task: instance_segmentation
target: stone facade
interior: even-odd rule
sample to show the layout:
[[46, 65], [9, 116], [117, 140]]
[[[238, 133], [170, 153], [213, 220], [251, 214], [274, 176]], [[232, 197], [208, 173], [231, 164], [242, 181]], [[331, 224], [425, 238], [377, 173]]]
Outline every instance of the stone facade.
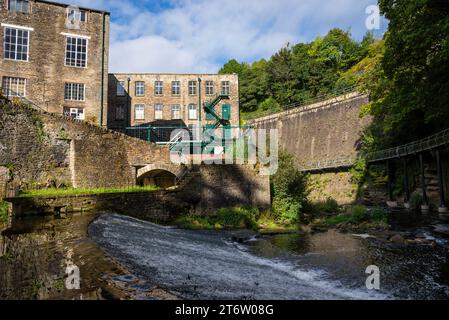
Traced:
[[[137, 214], [140, 210], [153, 216], [160, 213], [162, 215], [186, 212], [190, 210], [205, 214], [214, 212], [217, 208], [237, 205], [252, 204], [268, 210], [270, 203], [269, 177], [261, 176], [252, 166], [226, 165], [206, 165], [190, 167], [187, 175], [178, 167], [170, 162], [168, 147], [159, 146], [81, 121], [55, 114], [37, 111], [24, 106], [17, 106], [2, 102], [0, 98], [0, 144], [3, 148], [0, 154], [0, 164], [11, 168], [15, 184], [23, 188], [68, 185], [80, 188], [117, 187], [135, 186], [139, 175], [143, 176], [152, 170], [166, 170], [183, 179], [179, 188], [183, 191], [177, 193], [163, 192], [155, 198], [151, 195], [146, 198], [141, 194], [134, 196], [117, 196], [118, 200], [111, 202], [111, 206], [94, 206], [98, 209], [115, 209]], [[72, 207], [88, 210], [93, 207], [79, 206], [77, 201]], [[102, 199], [111, 199], [105, 195], [101, 195]], [[50, 205], [53, 209], [58, 206]]]
[[96, 210], [107, 211], [129, 215], [138, 218], [156, 222], [168, 222], [181, 215], [191, 212], [205, 215], [214, 214], [219, 208], [246, 205], [252, 205], [258, 207], [262, 210], [267, 210], [270, 206], [270, 197], [269, 178], [258, 175], [251, 166], [235, 166], [216, 165], [212, 166], [203, 166], [193, 169], [196, 173], [189, 176], [181, 186], [174, 190], [146, 192], [63, 196], [56, 197], [17, 198], [7, 199], [13, 203], [14, 218], [32, 215], [55, 215]]
[[360, 118], [360, 108], [369, 102], [369, 96], [357, 93], [352, 93], [314, 104], [292, 109], [288, 111], [257, 119], [249, 123], [257, 128], [274, 129], [279, 129], [279, 144], [280, 148], [297, 157], [298, 161], [303, 164], [311, 161], [336, 159], [341, 158], [356, 158], [361, 145], [361, 135], [364, 128], [371, 122], [370, 118]]
[[136, 166], [152, 163], [169, 163], [169, 153], [167, 147], [162, 147], [81, 121], [73, 119], [61, 115], [37, 111], [26, 107], [11, 105], [0, 100], [0, 143], [3, 147], [0, 156], [0, 164], [12, 168], [14, 181], [18, 186], [27, 187], [70, 185], [81, 188], [108, 187], [124, 187], [135, 184]]
[[[106, 124], [107, 86], [109, 38], [109, 25], [110, 17], [109, 13], [91, 9], [80, 8], [79, 12], [83, 12], [85, 21], [69, 24], [67, 19], [69, 9], [68, 5], [55, 3], [49, 1], [33, 0], [28, 1], [28, 12], [14, 12], [8, 5], [10, 0], [0, 0], [0, 19], [1, 23], [0, 34], [2, 41], [7, 41], [5, 33], [24, 31], [28, 39], [24, 38], [25, 42], [29, 41], [27, 59], [17, 60], [17, 55], [11, 59], [11, 53], [5, 51], [5, 42], [0, 47], [0, 76], [2, 80], [2, 85], [16, 92], [23, 88], [9, 82], [11, 77], [25, 79], [25, 88], [23, 92], [28, 99], [45, 110], [53, 113], [62, 114], [64, 111], [88, 121], [99, 124], [102, 104], [102, 90], [103, 94], [104, 125]], [[82, 52], [83, 41], [87, 40], [85, 67], [82, 60], [66, 60], [67, 41], [78, 41], [75, 52]], [[75, 89], [69, 96], [65, 95], [66, 84], [84, 84], [84, 96], [75, 94]], [[103, 59], [103, 73], [102, 70], [102, 57]], [[75, 57], [79, 56], [74, 52]]]
[[[201, 78], [201, 97], [202, 103], [211, 101], [222, 92], [223, 82], [229, 83], [229, 91], [230, 99], [221, 101], [215, 109], [221, 116], [224, 104], [230, 105], [230, 121], [233, 126], [239, 126], [239, 84], [237, 75], [177, 74], [123, 74], [109, 74], [108, 103], [108, 127], [117, 130], [122, 130], [126, 127], [146, 125], [165, 126], [175, 125], [179, 126], [198, 125], [199, 112], [198, 108], [199, 98], [199, 92], [198, 79]], [[189, 104], [197, 107], [196, 117], [189, 117]], [[215, 120], [208, 120], [202, 109], [202, 125], [213, 124]], [[144, 109], [143, 118], [136, 114], [137, 105], [142, 105]], [[160, 117], [156, 117], [156, 105], [163, 105], [163, 110]], [[193, 91], [189, 90], [189, 81], [195, 81], [197, 88]], [[121, 81], [124, 87], [124, 92], [118, 92], [117, 86]], [[173, 111], [172, 106], [179, 106], [179, 113]], [[208, 83], [210, 88], [214, 88], [212, 92], [205, 91]], [[161, 85], [161, 91], [157, 93], [156, 84]], [[178, 89], [172, 90], [173, 83]]]

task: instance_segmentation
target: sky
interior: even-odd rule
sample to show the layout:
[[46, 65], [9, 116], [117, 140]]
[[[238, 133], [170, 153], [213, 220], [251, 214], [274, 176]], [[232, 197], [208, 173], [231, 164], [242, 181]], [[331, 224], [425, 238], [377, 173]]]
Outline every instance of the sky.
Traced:
[[288, 43], [309, 42], [318, 36], [323, 36], [332, 28], [337, 27], [350, 31], [355, 39], [360, 40], [367, 31], [365, 23], [368, 16], [365, 11], [368, 6], [377, 4], [377, 0], [62, 0], [66, 3], [105, 10], [111, 12], [111, 39], [109, 72], [173, 73], [216, 73], [229, 59], [235, 59], [241, 62], [252, 62], [262, 58], [268, 58]]

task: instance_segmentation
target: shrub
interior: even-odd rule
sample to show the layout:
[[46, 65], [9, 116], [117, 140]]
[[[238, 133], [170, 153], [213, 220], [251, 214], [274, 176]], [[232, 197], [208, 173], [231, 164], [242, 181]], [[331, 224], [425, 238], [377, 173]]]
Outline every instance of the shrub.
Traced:
[[314, 204], [311, 205], [315, 207], [315, 209], [320, 213], [339, 213], [340, 211], [340, 207], [335, 199], [329, 197], [324, 201], [318, 202]]
[[274, 198], [272, 207], [277, 219], [283, 222], [295, 222], [299, 220], [301, 209], [301, 204], [295, 200], [291, 198], [276, 197]]
[[214, 223], [222, 226], [228, 228], [239, 228], [258, 229], [258, 225], [256, 221], [259, 215], [259, 210], [256, 208], [246, 206], [244, 207], [223, 208], [217, 211], [216, 219], [214, 219]]
[[386, 221], [387, 219], [387, 213], [385, 209], [380, 207], [373, 207], [369, 212], [370, 218], [374, 221]]
[[273, 211], [279, 220], [296, 221], [299, 219], [301, 209], [306, 200], [308, 194], [307, 185], [307, 180], [308, 176], [304, 174], [297, 168], [295, 158], [291, 155], [284, 153], [279, 153], [279, 167], [275, 175], [272, 176], [271, 181], [271, 186], [273, 197]]
[[418, 192], [415, 192], [411, 195], [410, 200], [410, 204], [411, 208], [415, 210], [419, 210], [422, 205], [424, 204], [424, 199], [422, 194]]
[[367, 208], [365, 206], [361, 205], [355, 205], [351, 210], [351, 222], [354, 223], [358, 223], [366, 221], [370, 219]]
[[6, 202], [0, 202], [0, 225], [2, 224], [6, 224], [8, 221], [8, 212], [9, 204]]

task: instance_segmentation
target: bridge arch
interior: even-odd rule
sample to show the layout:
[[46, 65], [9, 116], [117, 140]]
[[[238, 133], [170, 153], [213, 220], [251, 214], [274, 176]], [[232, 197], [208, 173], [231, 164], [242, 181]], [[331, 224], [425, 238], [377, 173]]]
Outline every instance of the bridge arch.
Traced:
[[137, 170], [137, 183], [143, 186], [152, 185], [164, 188], [175, 186], [178, 179], [180, 179], [186, 169], [184, 167], [171, 164], [155, 163], [157, 164], [149, 164]]

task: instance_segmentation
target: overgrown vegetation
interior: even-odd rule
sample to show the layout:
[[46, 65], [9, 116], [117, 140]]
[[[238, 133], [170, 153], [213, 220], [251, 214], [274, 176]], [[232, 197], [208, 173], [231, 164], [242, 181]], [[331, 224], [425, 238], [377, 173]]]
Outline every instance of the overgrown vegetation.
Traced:
[[0, 225], [6, 224], [8, 221], [8, 212], [9, 204], [6, 202], [1, 201], [0, 204]]
[[350, 208], [348, 212], [326, 218], [325, 223], [328, 225], [335, 226], [341, 224], [359, 224], [365, 222], [387, 222], [387, 212], [383, 208], [377, 207], [371, 208], [369, 209], [362, 205], [357, 205], [351, 208]]
[[272, 198], [273, 196], [272, 210], [275, 220], [283, 222], [297, 222], [300, 218], [301, 210], [307, 201], [308, 192], [307, 183], [307, 175], [303, 174], [298, 168], [294, 156], [281, 152], [279, 155], [279, 167], [275, 175], [272, 176], [271, 180]]
[[258, 209], [250, 206], [239, 207], [223, 208], [218, 210], [215, 215], [209, 216], [200, 216], [193, 214], [186, 215], [179, 218], [174, 223], [183, 228], [190, 229], [238, 229], [242, 228], [255, 230], [259, 230], [259, 224], [257, 223], [260, 213]]
[[250, 114], [259, 114], [267, 112], [280, 111], [287, 106], [293, 103], [299, 103], [320, 96], [332, 93], [348, 85], [349, 84], [339, 79], [342, 75], [367, 56], [370, 47], [374, 41], [371, 34], [367, 34], [361, 43], [353, 40], [350, 33], [339, 29], [332, 29], [325, 37], [318, 37], [310, 43], [301, 43], [294, 45], [288, 45], [275, 54], [268, 60], [260, 60], [251, 64], [238, 62], [234, 59], [226, 63], [220, 71], [221, 74], [238, 73], [241, 86], [240, 95], [241, 110], [244, 116]]
[[53, 188], [34, 190], [28, 190], [22, 191], [19, 195], [19, 197], [36, 197], [59, 196], [84, 195], [95, 194], [121, 193], [146, 192], [153, 191], [157, 191], [161, 188], [154, 186], [144, 186], [146, 187], [132, 186], [134, 187], [122, 188], [104, 188], [82, 189], [78, 189], [66, 188], [68, 189], [60, 188]]

